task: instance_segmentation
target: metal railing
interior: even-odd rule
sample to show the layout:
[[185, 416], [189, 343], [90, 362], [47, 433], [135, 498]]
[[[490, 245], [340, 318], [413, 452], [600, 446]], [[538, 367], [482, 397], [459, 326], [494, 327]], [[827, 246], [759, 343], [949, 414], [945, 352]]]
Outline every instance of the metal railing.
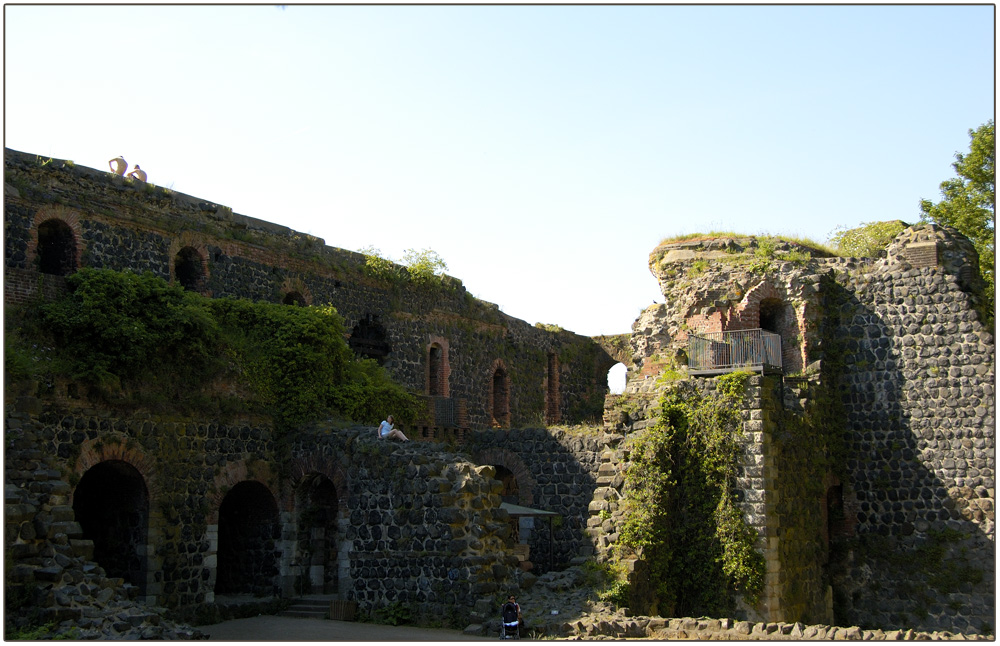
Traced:
[[709, 372], [718, 373], [734, 371], [738, 369], [780, 370], [782, 365], [781, 348], [781, 340], [779, 335], [759, 329], [693, 334], [689, 336], [688, 351], [689, 369], [693, 372]]

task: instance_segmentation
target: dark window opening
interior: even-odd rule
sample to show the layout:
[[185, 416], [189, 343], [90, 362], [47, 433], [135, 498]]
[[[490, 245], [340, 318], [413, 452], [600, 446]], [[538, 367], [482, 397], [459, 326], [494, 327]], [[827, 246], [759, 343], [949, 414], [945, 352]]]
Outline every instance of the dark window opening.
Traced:
[[493, 387], [492, 408], [492, 426], [505, 427], [509, 425], [509, 389], [507, 375], [506, 371], [502, 367], [498, 367], [494, 373], [492, 383]]
[[827, 492], [826, 500], [827, 506], [827, 527], [829, 540], [832, 541], [846, 537], [846, 518], [843, 499], [843, 489], [842, 485], [833, 485]]
[[280, 537], [277, 505], [274, 497], [265, 485], [254, 480], [237, 483], [226, 495], [219, 509], [217, 576], [215, 590], [216, 594], [250, 594], [256, 596], [270, 596], [277, 592], [278, 559], [277, 542]]
[[428, 394], [431, 396], [443, 396], [443, 353], [442, 348], [437, 344], [430, 346], [428, 357]]
[[387, 332], [378, 320], [377, 316], [367, 314], [353, 329], [351, 336], [348, 341], [349, 347], [359, 356], [372, 359], [383, 365], [391, 349], [387, 339]]
[[501, 465], [493, 465], [496, 472], [495, 479], [501, 482], [502, 487], [500, 495], [502, 502], [513, 504], [520, 504], [520, 500], [518, 486], [514, 473], [507, 468]]
[[300, 292], [293, 291], [287, 293], [284, 297], [282, 302], [286, 305], [290, 305], [305, 306], [307, 302]]
[[759, 308], [759, 317], [760, 329], [777, 334], [781, 334], [784, 330], [785, 316], [785, 306], [780, 300], [774, 299], [766, 299], [761, 301]]
[[38, 228], [38, 241], [37, 252], [40, 272], [52, 275], [65, 276], [74, 272], [77, 267], [77, 254], [75, 237], [71, 228], [65, 222], [55, 219], [44, 221]]
[[91, 467], [82, 477], [74, 493], [73, 509], [84, 538], [94, 542], [94, 559], [107, 573], [108, 577], [121, 578], [139, 588], [141, 594], [145, 593], [147, 568], [145, 556], [148, 533], [149, 503], [148, 491], [142, 475], [132, 466], [124, 461], [108, 460]]
[[185, 247], [179, 251], [175, 259], [175, 274], [177, 280], [185, 290], [197, 292], [201, 290], [204, 280], [204, 269], [201, 257], [197, 250], [191, 247]]

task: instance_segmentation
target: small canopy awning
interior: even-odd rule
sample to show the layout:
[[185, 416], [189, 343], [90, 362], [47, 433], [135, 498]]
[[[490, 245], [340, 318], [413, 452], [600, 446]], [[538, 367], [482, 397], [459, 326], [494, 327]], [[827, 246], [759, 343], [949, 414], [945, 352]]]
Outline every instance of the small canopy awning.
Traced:
[[555, 512], [531, 508], [504, 502], [502, 502], [499, 508], [506, 510], [511, 517], [552, 517], [561, 515]]
[[554, 541], [553, 536], [552, 519], [561, 515], [551, 511], [531, 508], [510, 503], [502, 502], [499, 508], [508, 512], [509, 516], [514, 519], [524, 517], [543, 517], [548, 519], [549, 538], [548, 536], [549, 550], [548, 559], [549, 570], [553, 569], [553, 545]]

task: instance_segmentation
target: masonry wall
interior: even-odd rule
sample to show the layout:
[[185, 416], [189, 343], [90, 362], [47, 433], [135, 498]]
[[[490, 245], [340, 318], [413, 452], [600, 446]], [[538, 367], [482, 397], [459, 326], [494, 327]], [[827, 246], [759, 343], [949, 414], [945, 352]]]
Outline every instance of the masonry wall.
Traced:
[[[404, 445], [376, 440], [374, 429], [310, 429], [299, 434], [288, 449], [279, 452], [267, 426], [252, 423], [225, 425], [201, 421], [116, 416], [85, 409], [43, 408], [22, 398], [20, 410], [9, 406], [5, 416], [6, 545], [18, 574], [10, 579], [43, 595], [35, 603], [61, 610], [57, 617], [80, 619], [105, 591], [125, 590], [146, 601], [193, 614], [201, 604], [225, 603], [233, 595], [292, 597], [309, 591], [337, 594], [369, 611], [399, 603], [415, 611], [466, 622], [476, 602], [513, 587], [517, 558], [510, 553], [510, 521], [499, 507], [499, 486], [490, 467], [480, 467], [434, 444], [414, 443]], [[135, 572], [114, 572], [118, 557], [101, 553], [109, 544], [142, 563]], [[101, 534], [109, 521], [123, 533], [142, 538], [130, 541]], [[145, 501], [125, 514], [115, 508], [125, 497]], [[99, 498], [97, 507], [80, 507], [86, 493]], [[90, 486], [98, 472], [106, 479], [103, 486]], [[262, 515], [244, 527], [240, 516]]]
[[[995, 621], [995, 348], [992, 334], [983, 328], [975, 311], [976, 298], [969, 265], [977, 260], [969, 242], [935, 226], [904, 231], [869, 275], [843, 278], [829, 287], [833, 327], [843, 359], [839, 393], [845, 416], [846, 480], [843, 487], [845, 513], [856, 526], [855, 551], [839, 560], [843, 569], [835, 576], [838, 616], [861, 625], [939, 627], [951, 630], [976, 630]], [[936, 247], [924, 263], [907, 254], [931, 242]]]
[[571, 429], [517, 429], [502, 433], [476, 432], [471, 435], [466, 447], [478, 464], [501, 466], [512, 473], [517, 483], [518, 505], [560, 514], [552, 523], [552, 537], [549, 536], [549, 520], [540, 517], [531, 521], [534, 526], [527, 537], [522, 537], [530, 547], [529, 559], [536, 573], [566, 569], [575, 558], [592, 553], [593, 548], [585, 533], [589, 516], [589, 505], [594, 496], [601, 454], [608, 438], [600, 427], [583, 427]]
[[[42, 164], [34, 156], [7, 149], [5, 153], [5, 304], [22, 303], [40, 290], [52, 294], [61, 277], [38, 272], [39, 227], [52, 220], [66, 225], [72, 236], [76, 266], [150, 272], [167, 280], [179, 281], [178, 262], [197, 276], [189, 279], [192, 287], [207, 296], [309, 304], [333, 304], [344, 318], [352, 341], [363, 340], [365, 329], [376, 329], [381, 360], [394, 378], [413, 392], [431, 395], [428, 361], [431, 344], [447, 347], [445, 396], [437, 396], [419, 426], [486, 428], [599, 419], [608, 371], [615, 362], [591, 339], [557, 329], [544, 329], [503, 314], [495, 305], [473, 298], [456, 279], [446, 277], [436, 289], [379, 280], [366, 273], [364, 255], [324, 245], [323, 240], [274, 224], [234, 213], [224, 206], [57, 160]], [[502, 385], [500, 397], [494, 397], [494, 383]]]

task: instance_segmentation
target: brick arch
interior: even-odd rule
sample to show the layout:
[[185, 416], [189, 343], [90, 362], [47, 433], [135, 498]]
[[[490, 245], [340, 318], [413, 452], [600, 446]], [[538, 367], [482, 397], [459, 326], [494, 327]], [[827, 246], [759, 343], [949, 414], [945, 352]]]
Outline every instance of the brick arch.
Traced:
[[[450, 397], [449, 379], [451, 371], [449, 357], [449, 342], [446, 338], [431, 334], [424, 352], [427, 359], [425, 367], [425, 383], [427, 387], [427, 393], [442, 397]], [[436, 368], [436, 374], [432, 374], [434, 368], [431, 364], [431, 352], [436, 345], [440, 352], [440, 364]]]
[[75, 249], [75, 270], [83, 265], [84, 249], [81, 220], [81, 214], [77, 211], [61, 205], [46, 205], [39, 208], [35, 213], [30, 233], [31, 241], [26, 256], [28, 264], [34, 264], [38, 259], [39, 227], [44, 223], [51, 220], [58, 220], [67, 225], [72, 233]]
[[105, 461], [114, 460], [125, 462], [134, 468], [142, 477], [145, 483], [149, 497], [151, 508], [153, 502], [158, 499], [162, 492], [162, 485], [159, 480], [156, 470], [156, 460], [145, 453], [134, 439], [123, 435], [105, 435], [85, 442], [80, 446], [80, 454], [75, 463], [73, 471], [80, 478], [91, 468]]
[[288, 490], [282, 492], [283, 502], [283, 508], [291, 510], [294, 506], [294, 495], [304, 479], [311, 474], [318, 473], [328, 478], [333, 484], [337, 492], [338, 505], [341, 510], [346, 510], [348, 506], [350, 480], [339, 464], [331, 457], [312, 455], [307, 455], [294, 458], [292, 462], [290, 479], [293, 484]]
[[280, 512], [290, 510], [291, 506], [287, 504], [291, 494], [285, 495], [278, 486], [277, 479], [271, 468], [270, 464], [261, 460], [251, 459], [228, 462], [221, 472], [214, 478], [212, 491], [208, 495], [210, 509], [207, 523], [218, 525], [220, 507], [228, 491], [241, 482], [248, 481], [257, 481], [264, 485], [274, 496]]
[[282, 303], [289, 294], [295, 293], [300, 294], [306, 305], [313, 305], [313, 296], [310, 289], [300, 277], [296, 276], [294, 277], [286, 277], [280, 290]]
[[785, 302], [787, 296], [774, 288], [768, 281], [764, 280], [748, 290], [743, 299], [732, 312], [728, 322], [724, 324], [724, 331], [732, 330], [751, 329], [760, 327], [759, 307], [762, 301], [768, 299], [776, 299]]
[[513, 473], [518, 486], [519, 505], [529, 506], [533, 505], [535, 483], [529, 469], [518, 454], [506, 449], [493, 448], [481, 451], [475, 455], [477, 464], [499, 465], [504, 467]]
[[782, 347], [782, 364], [785, 373], [800, 372], [805, 366], [807, 342], [805, 330], [806, 303], [796, 307], [791, 304], [787, 294], [777, 289], [765, 279], [748, 290], [742, 301], [732, 312], [728, 325], [724, 325], [724, 330], [736, 330], [761, 328], [760, 311], [761, 303], [771, 299], [780, 301], [791, 315], [785, 317], [783, 328], [780, 332]]

